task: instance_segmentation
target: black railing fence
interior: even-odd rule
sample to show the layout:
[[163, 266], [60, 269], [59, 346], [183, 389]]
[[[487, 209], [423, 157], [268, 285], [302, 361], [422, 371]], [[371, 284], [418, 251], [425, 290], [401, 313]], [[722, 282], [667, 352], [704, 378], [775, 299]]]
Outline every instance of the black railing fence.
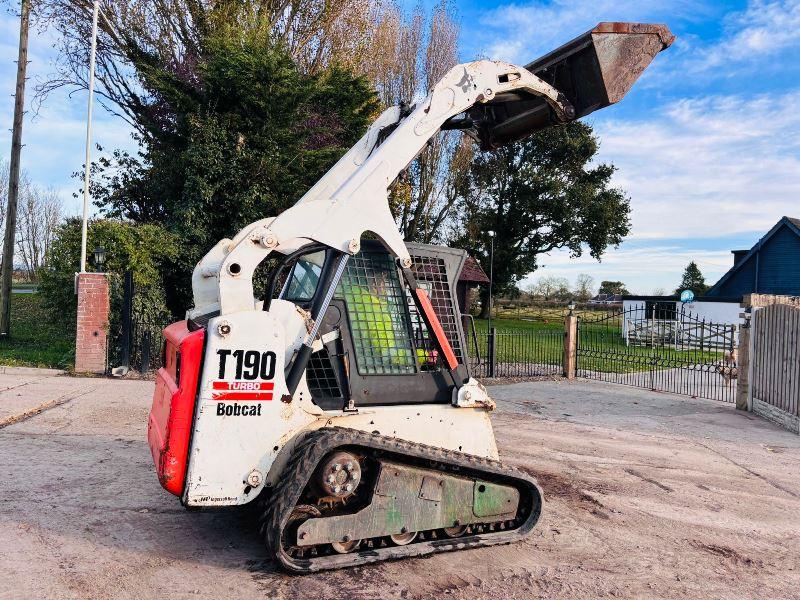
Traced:
[[562, 328], [520, 330], [490, 329], [476, 329], [472, 320], [467, 318], [465, 325], [471, 374], [477, 378], [512, 377], [530, 377], [562, 374], [562, 362], [564, 333]]
[[[471, 376], [479, 378], [558, 376], [582, 377], [687, 395], [733, 402], [736, 396], [738, 327], [697, 317], [672, 304], [675, 309], [656, 305], [612, 310], [585, 310], [554, 307], [518, 320], [503, 319], [501, 326], [488, 327], [488, 322], [464, 316], [463, 328]], [[163, 328], [180, 318], [160, 313], [137, 312], [132, 278], [128, 276], [119, 283], [124, 287], [118, 312], [119, 317], [112, 325], [109, 340], [109, 367], [145, 373], [160, 367]]]
[[129, 371], [137, 371], [144, 374], [161, 367], [161, 353], [163, 341], [163, 328], [182, 318], [168, 315], [162, 311], [150, 312], [136, 308], [135, 292], [132, 274], [127, 272], [115, 285], [121, 286], [119, 290], [112, 290], [112, 297], [119, 298], [117, 311], [112, 311], [112, 320], [110, 327], [108, 354], [108, 368], [112, 373], [120, 369], [123, 373]]

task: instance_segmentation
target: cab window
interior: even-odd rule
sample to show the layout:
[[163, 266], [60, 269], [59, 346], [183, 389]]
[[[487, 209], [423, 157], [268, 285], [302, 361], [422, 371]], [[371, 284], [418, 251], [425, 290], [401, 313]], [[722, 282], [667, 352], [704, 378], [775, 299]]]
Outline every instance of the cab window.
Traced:
[[308, 301], [312, 299], [316, 290], [318, 284], [322, 266], [325, 259], [325, 255], [324, 251], [319, 251], [303, 256], [297, 260], [290, 274], [284, 298], [290, 301]]

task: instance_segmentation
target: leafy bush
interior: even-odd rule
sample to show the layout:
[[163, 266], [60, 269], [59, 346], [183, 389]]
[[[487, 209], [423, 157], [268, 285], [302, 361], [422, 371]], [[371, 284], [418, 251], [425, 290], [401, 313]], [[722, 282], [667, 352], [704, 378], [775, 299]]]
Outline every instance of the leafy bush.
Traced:
[[[116, 220], [102, 219], [89, 222], [87, 252], [91, 261], [93, 249], [100, 245], [106, 252], [106, 262], [104, 269], [109, 275], [111, 282], [112, 329], [121, 312], [123, 289], [122, 280], [125, 270], [131, 270], [137, 292], [134, 296], [134, 311], [157, 320], [168, 316], [162, 280], [163, 265], [177, 257], [177, 243], [175, 237], [159, 226], [151, 224], [136, 224]], [[79, 268], [81, 237], [81, 220], [73, 217], [60, 226], [45, 261], [45, 267], [41, 270], [39, 291], [43, 301], [43, 307], [54, 321], [74, 324], [77, 307], [77, 298], [74, 285], [75, 275]], [[185, 277], [191, 278], [190, 271]]]

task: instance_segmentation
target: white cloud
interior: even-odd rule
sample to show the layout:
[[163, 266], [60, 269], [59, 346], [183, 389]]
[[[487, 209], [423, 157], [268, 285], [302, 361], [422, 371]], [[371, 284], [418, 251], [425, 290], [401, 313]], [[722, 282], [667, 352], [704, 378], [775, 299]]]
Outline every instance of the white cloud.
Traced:
[[725, 32], [720, 41], [711, 47], [698, 47], [693, 61], [689, 66], [699, 70], [707, 70], [722, 66], [729, 66], [733, 63], [752, 63], [787, 50], [800, 48], [800, 0], [781, 0], [775, 1], [751, 0], [745, 10], [728, 15], [725, 20]]
[[[600, 21], [631, 21], [664, 22], [673, 25], [706, 21], [722, 21], [722, 35], [715, 42], [706, 42], [691, 32], [681, 33], [667, 60], [674, 64], [673, 75], [680, 76], [689, 72], [724, 77], [729, 76], [734, 66], [753, 65], [762, 66], [764, 59], [800, 47], [800, 0], [750, 0], [744, 10], [725, 13], [726, 5], [705, 0], [643, 0], [636, 2], [621, 2], [617, 0], [535, 0], [530, 2], [501, 4], [482, 15], [479, 27], [469, 33], [480, 38], [483, 53], [491, 58], [527, 62], [580, 34]], [[477, 44], [472, 38], [465, 41], [469, 47]], [[720, 65], [728, 68], [719, 70]]]
[[[486, 36], [484, 53], [491, 58], [526, 63], [585, 31], [602, 21], [650, 21], [695, 19], [710, 12], [709, 4], [700, 0], [643, 0], [623, 3], [618, 0], [555, 0], [548, 2], [539, 0], [522, 4], [502, 4], [484, 14], [480, 21], [482, 34]], [[464, 40], [469, 44], [475, 43], [470, 40]]]
[[685, 99], [661, 108], [661, 115], [649, 120], [627, 121], [599, 120], [595, 125], [601, 144], [599, 159], [613, 162], [618, 168], [614, 183], [626, 189], [632, 199], [633, 237], [637, 239], [672, 238], [706, 238], [753, 232], [765, 232], [783, 215], [797, 216], [800, 212], [800, 115], [795, 108], [800, 102], [800, 90], [782, 94], [758, 96], [747, 99], [737, 96]]
[[[525, 63], [600, 21], [620, 20], [666, 22], [680, 31], [676, 44], [650, 67], [636, 87], [649, 98], [645, 111], [624, 107], [609, 113], [622, 116], [609, 118], [602, 111], [592, 118], [601, 144], [598, 160], [613, 162], [619, 169], [613, 181], [631, 195], [633, 233], [627, 244], [608, 250], [601, 264], [586, 256], [574, 260], [564, 251], [540, 259], [545, 268], [532, 278], [545, 274], [564, 276], [572, 281], [581, 272], [591, 273], [597, 279], [623, 279], [633, 292], [648, 293], [658, 287], [673, 288], [687, 262], [696, 260], [711, 284], [733, 264], [729, 251], [707, 239], [724, 237], [758, 239], [784, 214], [800, 216], [800, 102], [800, 89], [780, 89], [761, 94], [767, 73], [776, 73], [797, 64], [792, 52], [800, 47], [800, 0], [750, 0], [744, 9], [732, 12], [728, 5], [700, 0], [620, 2], [613, 0], [538, 0], [501, 5], [485, 14], [478, 35], [486, 36], [486, 55]], [[723, 91], [701, 97], [725, 78], [743, 84], [733, 96]], [[721, 21], [718, 37], [711, 42], [708, 36]]]
[[[80, 211], [82, 200], [72, 198], [72, 192], [81, 189], [82, 182], [71, 177], [72, 173], [81, 170], [84, 160], [86, 128], [86, 91], [80, 91], [70, 95], [65, 90], [54, 91], [46, 100], [36, 113], [33, 109], [34, 85], [38, 79], [45, 78], [54, 70], [54, 34], [32, 27], [30, 33], [28, 76], [25, 107], [26, 111], [23, 127], [22, 167], [36, 184], [57, 189], [68, 213], [74, 214]], [[19, 20], [17, 16], [4, 14], [0, 18], [0, 90], [12, 92], [15, 84]], [[93, 123], [93, 141], [110, 151], [116, 148], [136, 149], [130, 137], [131, 129], [122, 119], [111, 116], [96, 102]], [[0, 157], [9, 157], [11, 143], [10, 127], [13, 113], [14, 97], [4, 92], [0, 97]], [[97, 159], [97, 152], [93, 148], [93, 159]]]
[[768, 231], [783, 215], [800, 216], [800, 116], [796, 109], [800, 102], [800, 89], [776, 95], [751, 97], [721, 96], [681, 100], [654, 110], [655, 118], [644, 120], [598, 120], [594, 127], [601, 142], [599, 160], [612, 162], [619, 168], [613, 183], [625, 189], [631, 197], [633, 234], [619, 249], [609, 249], [599, 264], [587, 255], [574, 260], [565, 252], [556, 252], [539, 260], [543, 268], [527, 280], [535, 279], [543, 274], [563, 276], [573, 281], [578, 273], [587, 272], [597, 279], [625, 280], [632, 292], [649, 293], [656, 288], [672, 289], [677, 283], [684, 267], [692, 260], [698, 262], [709, 283], [713, 283], [733, 264], [729, 249], [708, 250], [721, 244], [711, 239], [738, 236], [755, 240]]

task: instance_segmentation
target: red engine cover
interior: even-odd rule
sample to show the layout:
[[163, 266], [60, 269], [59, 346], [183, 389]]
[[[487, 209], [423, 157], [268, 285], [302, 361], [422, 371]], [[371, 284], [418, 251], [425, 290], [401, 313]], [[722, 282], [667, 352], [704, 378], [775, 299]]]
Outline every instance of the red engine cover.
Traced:
[[164, 365], [158, 370], [154, 395], [148, 423], [148, 441], [161, 485], [170, 492], [178, 496], [182, 495], [185, 481], [189, 444], [203, 352], [205, 330], [188, 331], [187, 321], [181, 321], [164, 328], [165, 346]]

